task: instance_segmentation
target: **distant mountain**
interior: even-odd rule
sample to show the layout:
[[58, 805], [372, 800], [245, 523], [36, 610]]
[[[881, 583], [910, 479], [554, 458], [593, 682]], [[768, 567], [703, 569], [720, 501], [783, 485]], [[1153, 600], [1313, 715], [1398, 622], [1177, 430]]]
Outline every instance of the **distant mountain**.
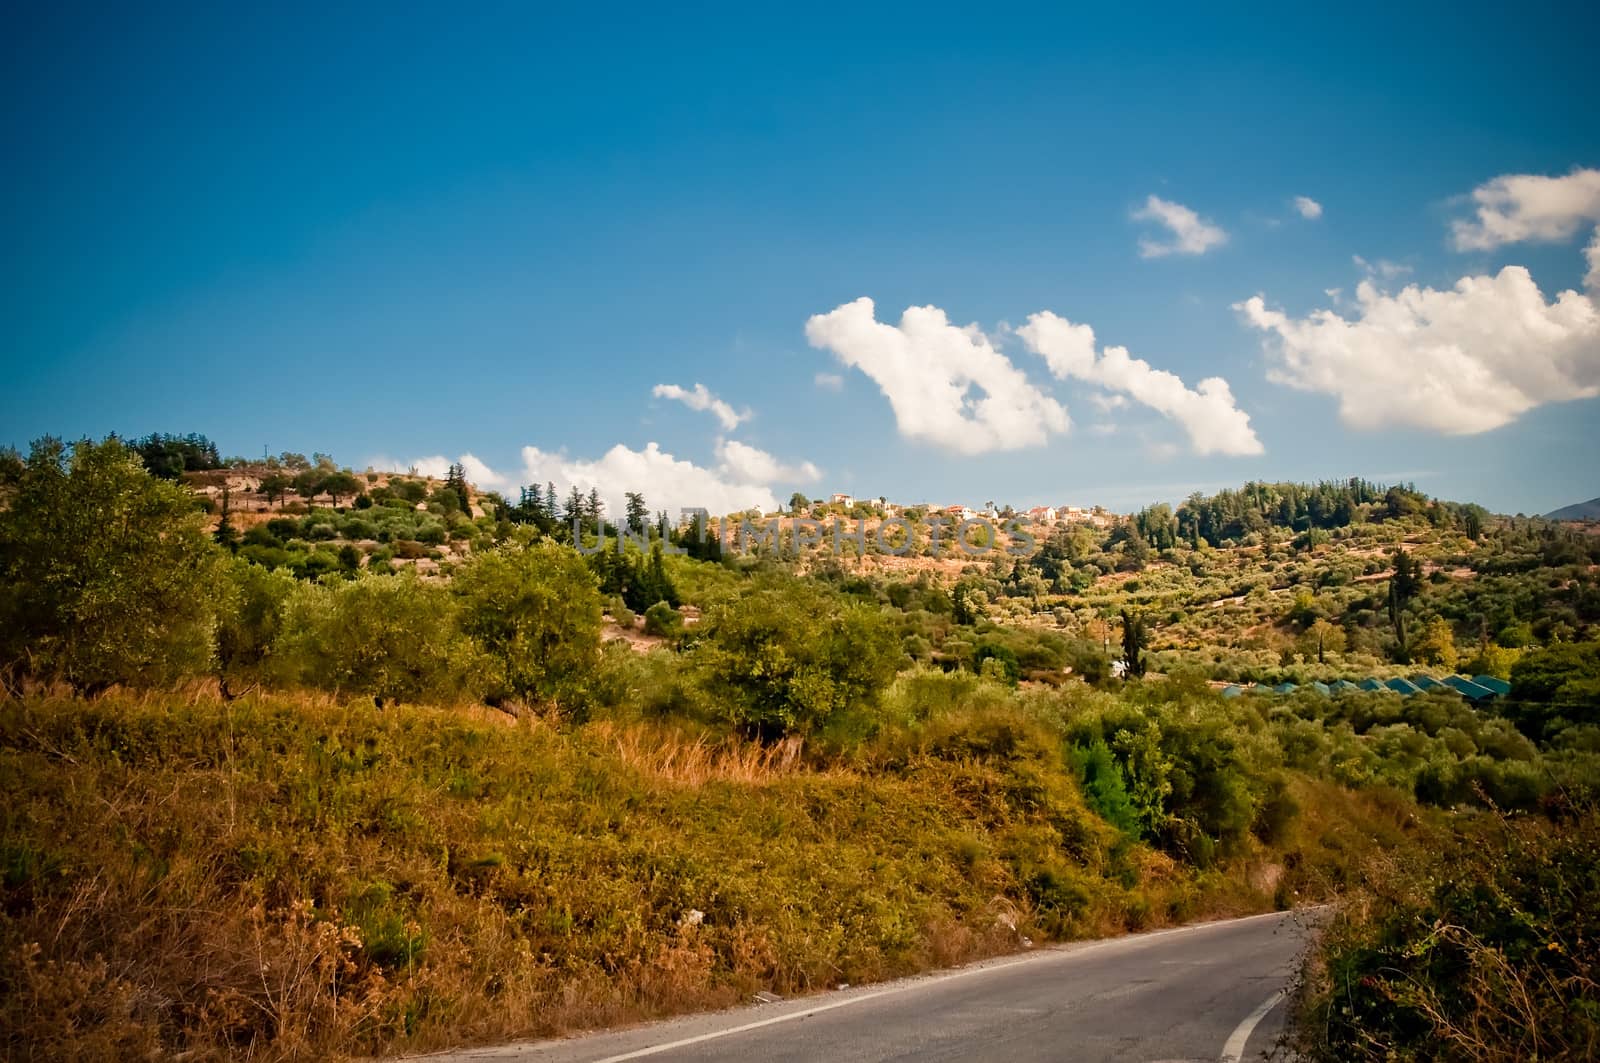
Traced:
[[1562, 521], [1593, 521], [1600, 520], [1600, 498], [1595, 498], [1588, 501], [1568, 506], [1551, 512], [1545, 515], [1546, 519]]

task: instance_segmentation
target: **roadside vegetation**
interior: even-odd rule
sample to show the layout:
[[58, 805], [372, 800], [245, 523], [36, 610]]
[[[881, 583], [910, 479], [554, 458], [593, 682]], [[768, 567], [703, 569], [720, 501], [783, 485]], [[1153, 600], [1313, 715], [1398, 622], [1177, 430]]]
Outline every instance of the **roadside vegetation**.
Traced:
[[[1481, 1055], [1593, 1053], [1592, 936], [1579, 910], [1595, 898], [1593, 784], [1600, 776], [1599, 537], [1368, 484], [1264, 485], [1143, 512], [1106, 529], [1054, 528], [1030, 559], [847, 559], [721, 550], [633, 497], [613, 521], [593, 495], [529, 489], [515, 502], [475, 492], [457, 467], [445, 479], [341, 470], [324, 456], [224, 462], [201, 436], [154, 436], [0, 454], [0, 728], [0, 1044], [31, 1058], [291, 1058], [388, 1052], [567, 1030], [889, 976], [1056, 940], [1342, 897], [1302, 1005], [1311, 1054], [1470, 1058], [1468, 1030]], [[1510, 697], [1474, 705], [1452, 691], [1223, 696], [1221, 681], [1331, 678], [1457, 667], [1510, 679]], [[1538, 987], [1494, 975], [1491, 961], [1531, 947], [1545, 966], [1512, 965]], [[1494, 1040], [1511, 1013], [1573, 1031]]]

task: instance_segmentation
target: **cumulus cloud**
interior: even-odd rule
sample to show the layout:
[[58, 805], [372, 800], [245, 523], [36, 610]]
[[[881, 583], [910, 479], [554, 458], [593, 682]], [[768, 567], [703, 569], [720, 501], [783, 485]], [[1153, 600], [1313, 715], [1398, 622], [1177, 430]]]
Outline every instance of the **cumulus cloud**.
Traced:
[[[468, 482], [481, 490], [505, 492], [517, 486], [514, 478], [500, 474], [470, 452], [461, 455], [456, 461], [462, 465]], [[376, 459], [371, 463], [374, 468], [382, 468], [397, 471], [415, 469], [417, 474], [442, 480], [447, 476], [451, 460], [441, 455], [431, 455], [403, 463], [386, 459]]]
[[[1401, 424], [1451, 435], [1475, 434], [1501, 427], [1541, 404], [1600, 396], [1600, 232], [1595, 232], [1585, 250], [1585, 292], [1564, 289], [1548, 302], [1525, 266], [1508, 265], [1492, 276], [1467, 276], [1445, 290], [1412, 284], [1391, 295], [1376, 282], [1409, 273], [1406, 267], [1354, 258], [1366, 274], [1347, 313], [1320, 309], [1300, 319], [1270, 308], [1260, 294], [1234, 306], [1248, 324], [1268, 334], [1267, 346], [1277, 362], [1268, 375], [1282, 384], [1337, 396], [1343, 422], [1362, 430]], [[1452, 241], [1458, 250], [1491, 250], [1514, 242], [1566, 240], [1600, 220], [1600, 170], [1578, 169], [1563, 177], [1517, 174], [1497, 177], [1473, 190], [1474, 216], [1452, 222]]]
[[682, 508], [701, 507], [718, 516], [754, 507], [768, 512], [778, 508], [777, 498], [770, 486], [745, 479], [725, 469], [706, 468], [662, 450], [656, 442], [650, 442], [640, 451], [618, 443], [596, 460], [579, 459], [529, 446], [522, 448], [525, 480], [531, 483], [554, 482], [560, 495], [576, 486], [581, 492], [598, 491], [612, 515], [623, 512], [626, 491], [641, 492], [652, 509], [667, 511], [675, 520]]
[[[597, 489], [611, 515], [623, 513], [626, 492], [641, 492], [652, 509], [665, 510], [676, 520], [681, 508], [704, 508], [716, 516], [756, 507], [768, 512], [777, 509], [776, 484], [811, 483], [821, 478], [821, 470], [809, 461], [787, 464], [765, 451], [736, 440], [719, 440], [716, 447], [718, 465], [709, 468], [674, 456], [652, 441], [639, 451], [618, 443], [597, 459], [583, 459], [524, 446], [520, 474], [499, 472], [469, 453], [459, 458], [469, 481], [482, 490], [496, 490], [511, 497], [521, 485], [554, 483], [562, 498], [574, 487], [585, 493]], [[403, 463], [403, 467], [422, 475], [443, 479], [451, 462], [445, 456], [433, 455]], [[374, 467], [402, 467], [401, 463], [374, 461]]]
[[657, 384], [651, 393], [656, 397], [669, 399], [681, 402], [693, 410], [710, 412], [718, 419], [725, 431], [732, 431], [751, 416], [749, 410], [739, 411], [711, 392], [702, 384], [696, 383], [692, 389], [687, 389], [675, 384]]
[[1323, 207], [1319, 202], [1307, 196], [1299, 195], [1294, 197], [1293, 204], [1296, 210], [1304, 219], [1311, 220], [1319, 219], [1323, 213]]
[[1094, 330], [1046, 311], [1031, 315], [1018, 333], [1029, 349], [1043, 358], [1053, 375], [1060, 379], [1076, 379], [1093, 383], [1115, 394], [1103, 404], [1107, 409], [1117, 404], [1116, 398], [1124, 395], [1158, 412], [1179, 424], [1188, 435], [1194, 450], [1200, 454], [1252, 455], [1264, 452], [1262, 445], [1250, 426], [1248, 415], [1237, 407], [1228, 383], [1218, 376], [1202, 380], [1195, 389], [1188, 389], [1177, 375], [1156, 369], [1119, 346], [1104, 347], [1097, 358]]
[[766, 451], [736, 440], [720, 440], [717, 445], [717, 454], [722, 472], [736, 481], [767, 484], [774, 483], [809, 483], [821, 479], [821, 471], [812, 462], [804, 461], [797, 464], [785, 464]]
[[837, 392], [843, 390], [844, 378], [839, 374], [824, 372], [818, 372], [814, 377], [814, 385], [818, 388]]
[[897, 325], [876, 321], [874, 301], [864, 297], [808, 319], [805, 334], [814, 347], [831, 350], [843, 364], [858, 368], [877, 383], [893, 409], [901, 434], [968, 455], [1043, 445], [1051, 434], [1068, 430], [1067, 412], [1057, 401], [1039, 390], [975, 325], [961, 327], [951, 324], [943, 310], [932, 306], [907, 308]]
[[1148, 258], [1176, 254], [1199, 255], [1226, 242], [1227, 234], [1223, 229], [1201, 218], [1196, 212], [1181, 204], [1150, 195], [1147, 199], [1144, 207], [1134, 212], [1132, 216], [1135, 220], [1153, 222], [1168, 228], [1172, 238], [1164, 242], [1147, 237], [1139, 240], [1140, 256]]
[[1522, 174], [1499, 176], [1477, 187], [1470, 195], [1476, 206], [1475, 217], [1452, 222], [1452, 239], [1457, 250], [1491, 250], [1509, 243], [1528, 241], [1554, 242], [1569, 239], [1581, 229], [1600, 221], [1600, 169], [1578, 169], [1562, 177]]
[[1299, 319], [1268, 307], [1260, 294], [1234, 306], [1249, 324], [1269, 334], [1268, 346], [1278, 362], [1269, 378], [1300, 389], [1337, 395], [1342, 421], [1361, 430], [1402, 424], [1448, 434], [1473, 434], [1501, 427], [1537, 405], [1600, 395], [1600, 309], [1592, 298], [1568, 289], [1548, 303], [1525, 267], [1508, 265], [1495, 276], [1464, 277], [1446, 291], [1411, 284], [1391, 296], [1369, 278], [1359, 283], [1351, 317], [1323, 309]]

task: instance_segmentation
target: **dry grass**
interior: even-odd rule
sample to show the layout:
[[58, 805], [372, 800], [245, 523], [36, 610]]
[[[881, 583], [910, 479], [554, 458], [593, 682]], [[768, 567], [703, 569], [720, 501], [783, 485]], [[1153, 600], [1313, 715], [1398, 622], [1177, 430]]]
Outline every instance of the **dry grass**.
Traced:
[[689, 736], [676, 728], [637, 724], [625, 725], [602, 721], [589, 725], [585, 732], [611, 750], [622, 764], [653, 779], [685, 786], [702, 786], [713, 781], [758, 785], [795, 773], [801, 766], [802, 739], [797, 735], [772, 745], [730, 737], [713, 740], [704, 735]]
[[[987, 755], [969, 743], [906, 753], [893, 768], [818, 767], [791, 747], [703, 738], [660, 722], [597, 722], [566, 731], [536, 718], [406, 707], [382, 710], [314, 695], [221, 701], [203, 682], [172, 693], [113, 694], [91, 702], [35, 697], [0, 704], [0, 784], [10, 796], [0, 816], [0, 1057], [35, 1059], [159, 1058], [281, 1060], [376, 1054], [558, 1033], [733, 1003], [760, 989], [788, 995], [958, 963], [1018, 948], [1021, 938], [1081, 937], [1270, 907], [1273, 895], [1250, 883], [1248, 863], [1199, 873], [1122, 839], [1090, 812], [1048, 747]], [[1327, 852], [1310, 846], [1284, 878], [1309, 889]]]

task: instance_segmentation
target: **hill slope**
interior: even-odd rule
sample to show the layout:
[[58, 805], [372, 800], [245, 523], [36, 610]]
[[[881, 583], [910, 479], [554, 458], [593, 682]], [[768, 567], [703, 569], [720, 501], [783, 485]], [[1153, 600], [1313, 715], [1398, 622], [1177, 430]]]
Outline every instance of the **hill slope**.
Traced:
[[1585, 521], [1600, 520], [1600, 496], [1588, 501], [1567, 506], [1549, 513], [1545, 515], [1546, 519], [1562, 521]]

